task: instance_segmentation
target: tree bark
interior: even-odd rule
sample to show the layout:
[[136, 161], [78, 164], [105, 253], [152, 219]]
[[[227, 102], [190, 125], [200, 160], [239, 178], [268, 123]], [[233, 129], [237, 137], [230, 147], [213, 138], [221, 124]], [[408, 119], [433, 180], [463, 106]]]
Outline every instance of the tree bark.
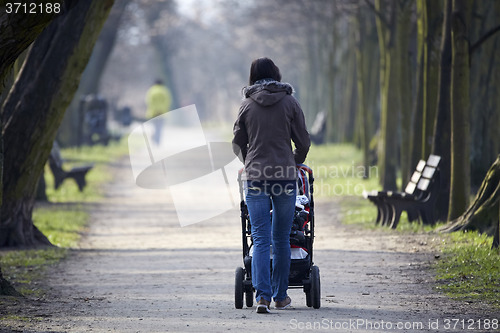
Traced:
[[442, 221], [446, 221], [448, 216], [449, 201], [450, 195], [450, 187], [451, 135], [450, 93], [451, 79], [451, 15], [452, 0], [445, 0], [444, 13], [443, 28], [441, 44], [438, 89], [437, 109], [435, 119], [432, 153], [441, 157], [440, 168], [440, 192], [437, 203], [438, 219]]
[[363, 164], [364, 178], [368, 178], [368, 173], [370, 160], [369, 153], [370, 155], [369, 145], [371, 138], [371, 114], [368, 110], [367, 103], [366, 86], [368, 81], [367, 78], [367, 68], [363, 65], [366, 63], [363, 56], [365, 48], [365, 38], [366, 33], [365, 22], [365, 18], [362, 12], [361, 6], [359, 6], [356, 14], [353, 19], [356, 31], [356, 63], [357, 85], [357, 94], [358, 98], [357, 107], [357, 131], [359, 134], [359, 141], [363, 154]]
[[399, 17], [397, 19], [397, 51], [399, 59], [399, 67], [397, 71], [400, 90], [401, 133], [400, 158], [402, 185], [404, 189], [414, 168], [410, 163], [411, 159], [412, 126], [411, 103], [411, 87], [409, 50], [411, 15], [411, 6], [410, 2], [399, 3], [402, 7]]
[[439, 33], [439, 24], [441, 20], [441, 6], [439, 1], [431, 0], [425, 0], [425, 9], [426, 13], [425, 26], [425, 62], [425, 77], [424, 94], [422, 140], [422, 158], [426, 159], [431, 152], [433, 139], [435, 120], [438, 86], [439, 62], [440, 64], [438, 39]]
[[[17, 13], [7, 13], [7, 9], [6, 4], [10, 1], [6, 0], [0, 0], [0, 93], [2, 89], [4, 80], [13, 64], [18, 57], [37, 37], [43, 30], [58, 14], [56, 13], [41, 13], [34, 15], [27, 15], [20, 11]], [[46, 0], [33, 0], [32, 3], [41, 4], [45, 4]], [[61, 4], [62, 1], [55, 1]]]
[[49, 155], [56, 133], [68, 104], [77, 88], [80, 76], [89, 58], [93, 46], [114, 0], [95, 0], [93, 1], [81, 1], [65, 15], [58, 17], [44, 31], [35, 42], [27, 58], [26, 63], [7, 99], [3, 107], [2, 118], [5, 148], [3, 198], [0, 226], [3, 230], [0, 239], [0, 246], [33, 246], [50, 243], [33, 224], [32, 215], [36, 185]]
[[469, 109], [470, 103], [469, 90], [470, 84], [468, 26], [468, 21], [469, 9], [467, 6], [468, 0], [453, 0], [451, 27], [452, 37], [451, 44], [452, 42], [451, 107], [451, 181], [449, 211], [448, 220], [453, 220], [458, 217], [463, 213], [469, 202], [470, 188], [470, 130]]
[[[471, 119], [471, 184], [473, 191], [479, 187], [488, 169], [500, 151], [500, 109], [497, 97], [500, 93], [499, 77], [500, 65], [498, 53], [500, 52], [500, 34], [492, 35], [490, 27], [497, 25], [500, 12], [500, 5], [498, 1], [480, 1], [474, 3], [474, 13], [483, 13], [484, 18], [473, 25], [474, 30], [469, 33], [471, 40], [483, 41], [479, 47], [470, 46], [471, 70], [471, 87], [470, 94], [475, 98], [471, 98], [471, 112], [474, 116]], [[493, 36], [488, 38], [485, 36]]]
[[475, 198], [466, 211], [460, 216], [450, 222], [439, 231], [450, 232], [465, 230], [476, 230], [482, 233], [486, 233], [495, 237], [494, 245], [498, 246], [499, 221], [500, 201], [500, 154], [487, 173]]
[[[61, 5], [59, 13], [54, 12], [50, 13], [45, 12], [34, 15], [27, 15], [20, 11], [17, 13], [7, 13], [5, 4], [14, 2], [15, 1], [4, 0], [0, 0], [0, 93], [3, 88], [3, 83], [12, 66], [21, 53], [29, 47], [29, 46], [49, 24], [55, 18], [64, 14], [75, 6], [81, 0], [56, 0], [50, 2], [53, 4], [60, 3]], [[30, 3], [34, 3], [38, 5], [44, 5], [48, 2], [45, 0], [30, 0]]]
[[[377, 29], [379, 38], [380, 52], [380, 94], [381, 112], [380, 121], [379, 152], [378, 157], [380, 176], [380, 182], [384, 190], [397, 190], [396, 179], [398, 151], [399, 107], [399, 87], [396, 81], [397, 73], [397, 58], [394, 46], [395, 29], [396, 5], [392, 10], [391, 20], [388, 20], [390, 26], [385, 26], [383, 21], [380, 16], [377, 16]], [[381, 8], [382, 6], [381, 0], [375, 2], [376, 11], [380, 13], [387, 12]]]

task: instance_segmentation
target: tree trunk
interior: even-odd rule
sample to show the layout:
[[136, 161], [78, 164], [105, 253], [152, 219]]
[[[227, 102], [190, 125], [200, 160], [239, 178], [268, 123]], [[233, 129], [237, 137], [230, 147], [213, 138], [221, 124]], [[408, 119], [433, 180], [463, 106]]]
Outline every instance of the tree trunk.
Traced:
[[50, 243], [33, 224], [32, 215], [36, 186], [50, 152], [56, 133], [66, 109], [77, 88], [80, 76], [87, 62], [96, 39], [113, 3], [113, 0], [95, 0], [93, 1], [81, 1], [66, 14], [57, 18], [44, 31], [35, 42], [27, 58], [26, 63], [4, 105], [2, 115], [4, 130], [4, 144], [5, 150], [3, 196], [2, 212], [0, 226], [3, 230], [0, 240], [0, 246], [33, 246]]
[[474, 191], [478, 188], [487, 170], [500, 151], [500, 109], [497, 97], [500, 93], [500, 81], [498, 80], [500, 69], [499, 55], [500, 51], [500, 33], [492, 34], [492, 27], [497, 26], [500, 13], [500, 3], [496, 1], [480, 1], [475, 3], [474, 13], [484, 13], [481, 21], [475, 21], [473, 33], [469, 33], [474, 44], [470, 47], [471, 67], [471, 96], [475, 96], [471, 100], [471, 112], [474, 116], [471, 120], [471, 185]]
[[[45, 12], [34, 15], [27, 15], [20, 11], [17, 13], [7, 13], [6, 8], [6, 3], [11, 2], [7, 0], [0, 0], [0, 8], [2, 8], [0, 15], [0, 93], [3, 87], [3, 83], [10, 69], [15, 61], [19, 56], [38, 36], [43, 30], [58, 14]], [[65, 1], [61, 7], [61, 13], [66, 11], [68, 7], [72, 7], [77, 0]], [[42, 5], [46, 4], [47, 0], [33, 0], [29, 2]]]
[[[474, 200], [466, 211], [459, 217], [450, 222], [439, 230], [445, 232], [451, 232], [463, 230], [476, 230], [482, 233], [486, 233], [490, 235], [494, 235], [495, 239], [498, 240], [498, 234], [500, 203], [500, 154], [487, 173]], [[494, 241], [494, 244], [499, 242]]]
[[[17, 292], [8, 281], [4, 279], [1, 268], [0, 266], [0, 295], [12, 296], [16, 295]], [[2, 205], [2, 198], [3, 178], [3, 145], [2, 132], [0, 129], [0, 215], [1, 217]]]
[[[396, 81], [398, 60], [396, 54], [394, 46], [395, 25], [394, 25], [396, 14], [397, 6], [392, 9], [392, 16], [387, 27], [382, 21], [381, 17], [377, 15], [377, 29], [379, 38], [380, 52], [380, 99], [381, 108], [379, 146], [379, 152], [378, 157], [380, 176], [380, 182], [384, 190], [397, 190], [396, 179], [398, 151], [399, 111], [399, 88]], [[376, 0], [375, 5], [378, 13], [385, 13], [386, 11], [382, 9], [381, 0]]]
[[412, 139], [411, 161], [410, 165], [414, 167], [419, 163], [417, 162], [423, 158], [422, 153], [422, 142], [423, 104], [423, 89], [424, 91], [423, 82], [424, 78], [423, 71], [423, 55], [419, 54], [417, 57], [417, 66], [416, 81], [415, 96], [412, 107], [412, 115], [413, 123], [412, 127], [412, 132], [413, 141]]
[[425, 160], [431, 152], [433, 139], [435, 119], [438, 87], [439, 61], [439, 50], [438, 46], [439, 24], [441, 20], [441, 5], [439, 1], [432, 0], [420, 1], [425, 4], [424, 10], [426, 11], [425, 28], [425, 74], [424, 97], [422, 139], [422, 156]]
[[410, 165], [411, 157], [412, 126], [411, 107], [411, 89], [410, 66], [409, 48], [411, 16], [411, 4], [407, 1], [404, 5], [398, 18], [397, 35], [397, 45], [399, 61], [399, 67], [397, 71], [400, 90], [401, 133], [400, 158], [402, 184], [403, 190], [409, 180], [412, 170], [414, 166]]
[[[336, 108], [335, 104], [337, 98], [336, 89], [337, 73], [338, 71], [335, 62], [336, 51], [335, 47], [337, 43], [337, 31], [334, 19], [332, 23], [332, 28], [330, 31], [332, 41], [331, 49], [327, 52], [329, 52], [328, 63], [328, 84], [330, 88], [330, 92], [327, 101], [329, 105], [326, 111], [325, 142], [333, 142], [335, 139], [335, 126], [336, 114], [335, 116]], [[333, 16], [335, 19], [335, 11], [333, 11]]]
[[450, 194], [450, 183], [451, 139], [450, 135], [451, 127], [450, 97], [451, 75], [451, 23], [450, 25], [452, 0], [446, 0], [444, 8], [443, 30], [442, 34], [440, 60], [439, 73], [437, 109], [435, 119], [432, 153], [441, 157], [440, 168], [440, 194], [436, 203], [438, 214], [438, 220], [446, 221], [448, 216], [448, 210]]
[[354, 16], [355, 29], [357, 32], [356, 37], [356, 62], [357, 84], [357, 94], [358, 98], [357, 107], [358, 108], [357, 115], [357, 131], [359, 134], [359, 141], [363, 154], [363, 164], [364, 178], [368, 177], [369, 164], [370, 160], [370, 155], [369, 145], [371, 138], [371, 114], [367, 106], [367, 97], [365, 88], [367, 84], [367, 68], [363, 65], [366, 63], [363, 56], [365, 48], [365, 37], [366, 33], [365, 22], [365, 18], [362, 12], [361, 6], [359, 5], [357, 15]]
[[[172, 64], [172, 55], [175, 51], [175, 49], [172, 45], [172, 40], [162, 35], [153, 34], [151, 37], [151, 43], [155, 51], [156, 55], [157, 66], [160, 78], [163, 78], [172, 95], [172, 108], [180, 107], [178, 89], [174, 75], [175, 71], [175, 64]], [[164, 20], [164, 16], [162, 16], [162, 10], [173, 11], [175, 4], [175, 2], [171, 0], [161, 1], [148, 3], [148, 9], [145, 14], [146, 14], [147, 23], [152, 31], [159, 29], [156, 26], [159, 20]], [[310, 38], [307, 42], [312, 42]]]
[[468, 0], [453, 0], [452, 17], [451, 22], [452, 42], [451, 107], [451, 180], [449, 213], [448, 220], [453, 220], [458, 217], [463, 213], [469, 202], [470, 188], [470, 131], [469, 108], [470, 104], [469, 89], [470, 84], [468, 26], [468, 20], [469, 10], [467, 6]]

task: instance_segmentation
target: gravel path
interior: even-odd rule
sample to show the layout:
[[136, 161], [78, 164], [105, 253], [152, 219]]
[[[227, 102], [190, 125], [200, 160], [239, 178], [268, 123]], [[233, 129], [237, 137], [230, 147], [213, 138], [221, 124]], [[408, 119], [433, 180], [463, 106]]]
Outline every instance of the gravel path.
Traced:
[[305, 306], [305, 293], [300, 290], [290, 290], [293, 308], [285, 311], [274, 311], [269, 315], [260, 315], [247, 308], [240, 310], [234, 308], [234, 272], [236, 267], [242, 265], [239, 211], [234, 210], [209, 221], [181, 228], [178, 223], [169, 192], [139, 189], [134, 184], [127, 163], [116, 166], [116, 181], [107, 187], [107, 196], [92, 214], [92, 223], [81, 244], [81, 248], [73, 251], [69, 259], [59, 264], [49, 279], [49, 301], [40, 301], [37, 320], [17, 325], [17, 332], [232, 332], [325, 331], [352, 332], [458, 332], [466, 330], [445, 330], [446, 319], [480, 319], [479, 311], [472, 305], [452, 301], [435, 292], [431, 271], [427, 269], [434, 256], [433, 249], [440, 240], [429, 235], [407, 236], [376, 230], [369, 230], [340, 225], [338, 206], [333, 202], [316, 202], [316, 225], [315, 262], [321, 270], [322, 306], [318, 311]]

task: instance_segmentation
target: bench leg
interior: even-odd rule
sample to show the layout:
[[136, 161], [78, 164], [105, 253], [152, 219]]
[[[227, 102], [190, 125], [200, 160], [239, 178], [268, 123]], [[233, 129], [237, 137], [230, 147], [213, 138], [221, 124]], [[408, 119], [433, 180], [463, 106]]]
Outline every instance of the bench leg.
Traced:
[[389, 225], [392, 229], [396, 229], [400, 219], [400, 217], [402, 213], [402, 209], [395, 205], [391, 205], [393, 209], [394, 214], [393, 214], [390, 225]]
[[381, 224], [383, 219], [383, 208], [381, 203], [380, 203], [378, 204], [377, 205], [377, 215], [375, 223], [377, 225]]
[[390, 225], [391, 222], [394, 214], [394, 211], [392, 205], [384, 201], [383, 204], [383, 219], [382, 224], [383, 226], [387, 226]]

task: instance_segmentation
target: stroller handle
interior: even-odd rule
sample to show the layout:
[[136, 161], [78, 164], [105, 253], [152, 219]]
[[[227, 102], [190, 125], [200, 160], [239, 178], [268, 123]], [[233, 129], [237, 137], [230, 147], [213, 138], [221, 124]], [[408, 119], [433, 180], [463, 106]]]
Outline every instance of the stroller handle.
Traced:
[[312, 181], [313, 177], [313, 170], [308, 166], [304, 164], [298, 164], [296, 165], [297, 169], [300, 169], [306, 171], [309, 175]]

